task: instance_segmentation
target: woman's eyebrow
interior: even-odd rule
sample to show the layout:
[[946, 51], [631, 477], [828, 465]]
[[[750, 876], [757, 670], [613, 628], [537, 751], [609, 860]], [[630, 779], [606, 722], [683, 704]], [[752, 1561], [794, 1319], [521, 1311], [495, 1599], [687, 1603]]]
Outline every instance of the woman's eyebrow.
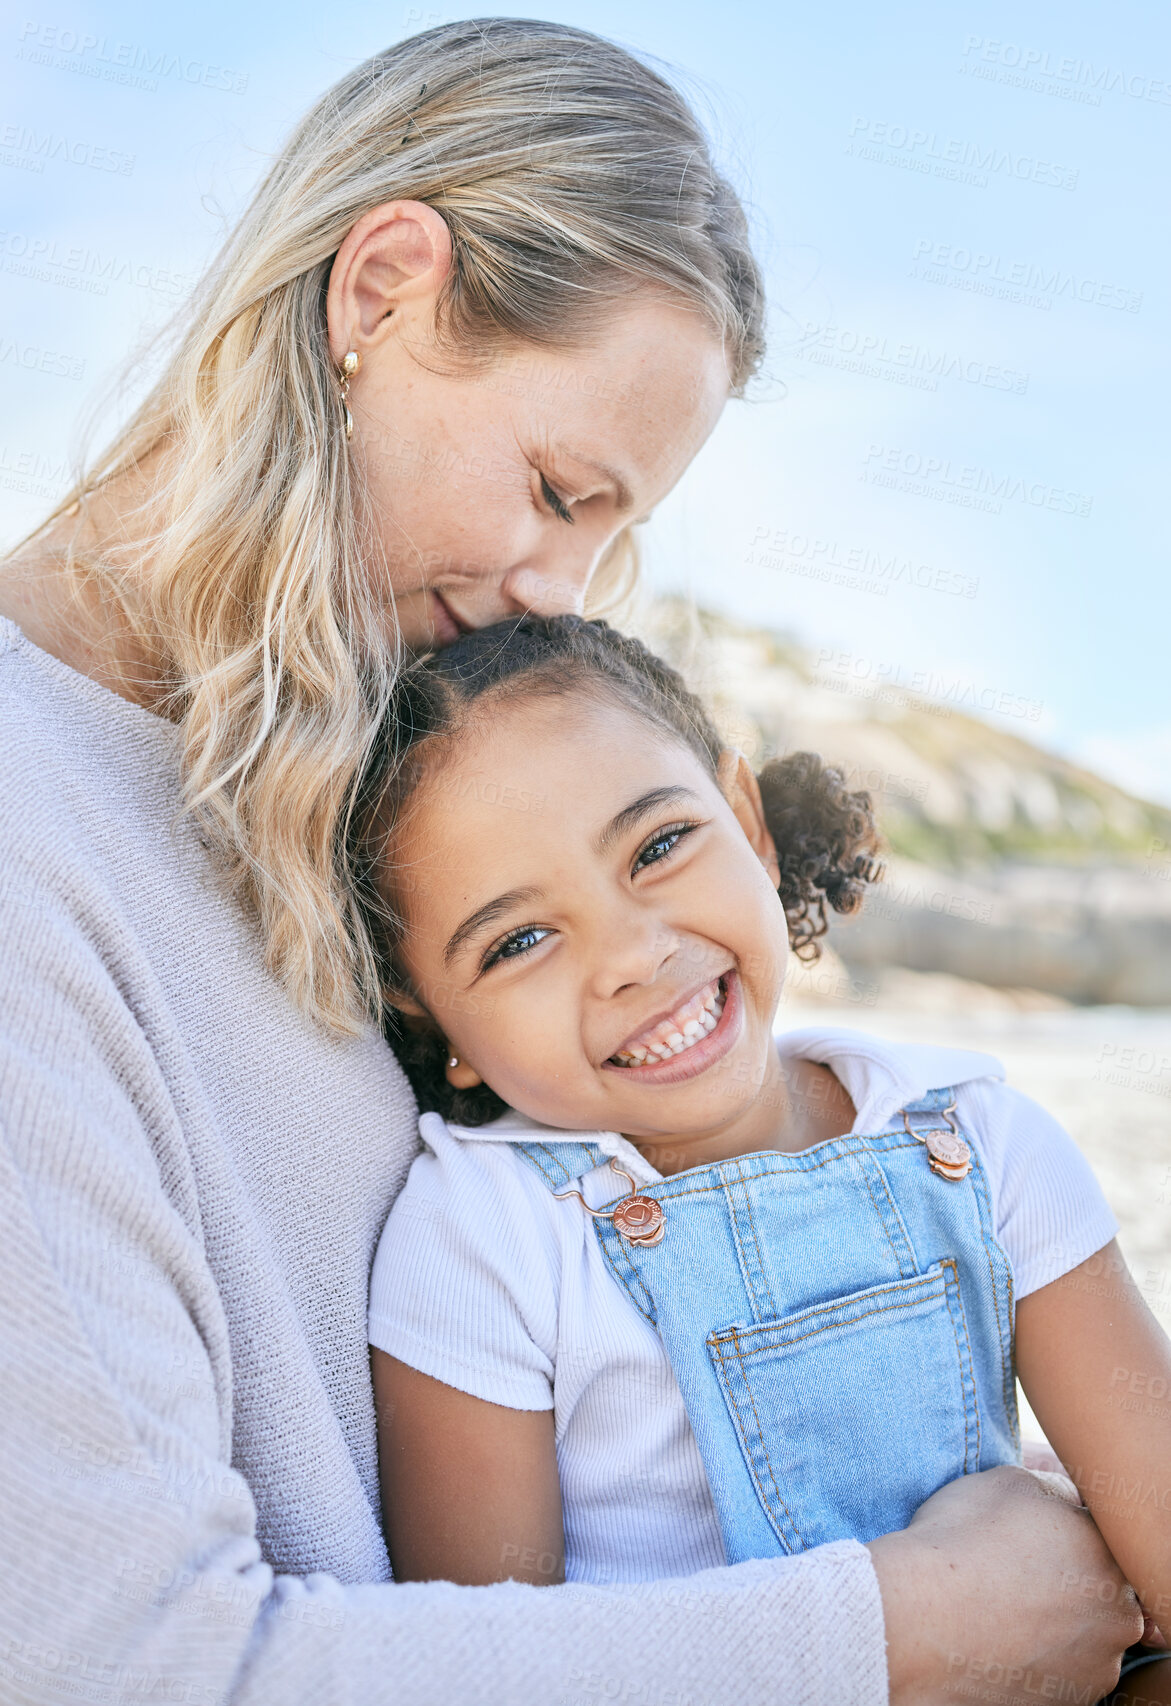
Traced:
[[597, 852], [604, 854], [624, 835], [646, 817], [663, 806], [685, 799], [697, 805], [703, 804], [693, 790], [681, 785], [673, 785], [648, 791], [619, 811], [609, 822], [598, 837], [595, 844]]
[[449, 967], [458, 954], [471, 939], [516, 907], [532, 902], [540, 897], [541, 891], [535, 888], [524, 888], [507, 892], [485, 903], [466, 917], [453, 933], [444, 950], [443, 959], [445, 967]]

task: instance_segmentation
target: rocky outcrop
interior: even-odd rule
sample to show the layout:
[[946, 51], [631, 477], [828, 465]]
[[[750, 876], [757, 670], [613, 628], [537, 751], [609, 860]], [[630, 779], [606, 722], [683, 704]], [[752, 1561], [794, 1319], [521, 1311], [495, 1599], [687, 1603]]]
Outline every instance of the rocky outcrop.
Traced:
[[854, 976], [893, 965], [1001, 986], [1024, 986], [1077, 1002], [1171, 1007], [1171, 883], [1153, 884], [1123, 867], [1081, 869], [1009, 863], [974, 874], [959, 874], [892, 858], [883, 886], [870, 896], [860, 917], [844, 921], [833, 931], [836, 950]]
[[805, 650], [784, 635], [756, 629], [665, 599], [649, 608], [641, 625], [652, 643], [677, 663], [704, 694], [729, 738], [758, 763], [775, 754], [811, 748], [841, 766], [854, 784], [871, 792], [891, 853], [887, 881], [871, 897], [862, 916], [835, 927], [834, 944], [850, 976], [865, 979], [892, 965], [993, 986], [1027, 988], [1069, 1001], [1171, 1006], [1171, 813], [1040, 747], [1027, 737], [1035, 708], [1026, 700], [991, 705], [984, 721], [979, 687], [943, 677], [909, 682], [843, 652]]

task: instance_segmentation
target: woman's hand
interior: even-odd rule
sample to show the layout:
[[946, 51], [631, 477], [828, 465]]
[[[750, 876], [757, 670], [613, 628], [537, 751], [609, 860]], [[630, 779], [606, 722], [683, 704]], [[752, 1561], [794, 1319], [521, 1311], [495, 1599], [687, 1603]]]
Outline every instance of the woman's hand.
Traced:
[[874, 1540], [869, 1547], [879, 1581], [886, 1623], [891, 1706], [927, 1706], [957, 1687], [968, 1697], [1015, 1695], [1096, 1701], [1116, 1684], [1124, 1648], [1141, 1637], [1144, 1620], [1136, 1598], [1106, 1548], [1090, 1516], [1059, 1491], [1024, 1470], [996, 1469], [952, 1482], [924, 1503], [906, 1531]]

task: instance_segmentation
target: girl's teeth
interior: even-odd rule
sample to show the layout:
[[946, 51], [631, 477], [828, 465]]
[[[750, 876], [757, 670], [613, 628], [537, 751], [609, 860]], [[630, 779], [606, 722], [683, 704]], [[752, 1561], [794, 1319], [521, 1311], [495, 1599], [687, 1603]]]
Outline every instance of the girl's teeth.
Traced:
[[694, 1001], [681, 1011], [691, 1015], [682, 1023], [677, 1015], [673, 1028], [634, 1048], [622, 1051], [613, 1058], [627, 1066], [641, 1065], [652, 1060], [668, 1060], [692, 1046], [702, 1037], [711, 1034], [717, 1027], [723, 1010], [725, 997], [718, 984], [698, 1005]]

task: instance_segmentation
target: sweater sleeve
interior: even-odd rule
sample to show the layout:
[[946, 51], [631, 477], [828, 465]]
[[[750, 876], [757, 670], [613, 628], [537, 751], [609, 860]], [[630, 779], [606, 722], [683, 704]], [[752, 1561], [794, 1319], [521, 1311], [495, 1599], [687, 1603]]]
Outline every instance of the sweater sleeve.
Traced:
[[583, 1706], [601, 1699], [881, 1704], [887, 1695], [881, 1603], [867, 1551], [849, 1541], [796, 1557], [633, 1588], [344, 1584], [329, 1576], [276, 1577], [260, 1555], [251, 1489], [231, 1464], [232, 1390], [222, 1351], [229, 1334], [207, 1258], [210, 1242], [231, 1240], [231, 1225], [205, 1226], [182, 1146], [183, 1112], [168, 1087], [148, 1024], [121, 991], [111, 955], [95, 950], [93, 930], [35, 898], [22, 904], [8, 889], [0, 909], [0, 1213], [0, 1287], [4, 1364], [0, 1395], [0, 1694], [8, 1706], [177, 1700], [188, 1706], [427, 1706], [456, 1699], [464, 1706]]

